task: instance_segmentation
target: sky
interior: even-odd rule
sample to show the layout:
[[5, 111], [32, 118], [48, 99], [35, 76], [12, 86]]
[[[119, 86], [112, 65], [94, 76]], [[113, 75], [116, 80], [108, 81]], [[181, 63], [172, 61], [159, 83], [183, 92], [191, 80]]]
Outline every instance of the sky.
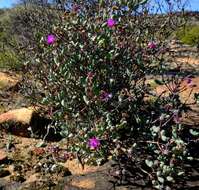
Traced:
[[[12, 7], [12, 5], [16, 3], [18, 0], [0, 0], [0, 8], [8, 8]], [[187, 8], [188, 10], [199, 11], [199, 0], [189, 0], [190, 3], [189, 3]]]
[[199, 11], [199, 0], [190, 0], [190, 4], [191, 4], [193, 10], [195, 10]]
[[17, 2], [17, 0], [0, 0], [0, 8], [10, 8], [12, 5], [13, 4]]

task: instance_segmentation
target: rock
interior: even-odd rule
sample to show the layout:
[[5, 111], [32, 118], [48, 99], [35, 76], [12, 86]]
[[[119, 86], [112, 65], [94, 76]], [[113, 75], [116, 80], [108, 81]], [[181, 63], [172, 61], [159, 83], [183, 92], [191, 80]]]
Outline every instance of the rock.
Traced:
[[44, 155], [45, 151], [45, 149], [43, 148], [37, 148], [37, 147], [33, 149], [32, 152], [34, 154], [37, 156], [39, 156]]
[[95, 166], [95, 170], [89, 170], [91, 171], [86, 170], [83, 174], [82, 170], [81, 170], [78, 172], [75, 170], [76, 173], [80, 173], [79, 174], [65, 177], [63, 180], [58, 183], [56, 190], [60, 189], [81, 189], [90, 190], [88, 189], [95, 190], [102, 190], [109, 189], [113, 188], [113, 184], [110, 182], [111, 176], [109, 175], [109, 171], [111, 166], [111, 162], [109, 162], [102, 166], [96, 167]]
[[56, 189], [68, 189], [66, 188], [70, 189], [69, 187], [74, 187], [72, 188], [71, 189], [77, 189], [94, 190], [102, 190], [109, 189], [113, 188], [113, 184], [109, 182], [109, 178], [108, 174], [106, 174], [102, 172], [97, 172], [88, 174], [81, 176], [83, 175], [77, 176], [69, 176], [66, 178], [65, 178], [64, 182], [58, 184]]
[[143, 188], [136, 186], [129, 186], [131, 187], [127, 186], [118, 186], [114, 189], [117, 190], [143, 190]]
[[82, 187], [81, 189], [77, 187], [74, 187], [70, 185], [65, 185], [62, 187], [56, 187], [56, 190], [64, 190], [62, 189], [67, 190], [82, 190]]
[[32, 117], [35, 112], [34, 108], [30, 107], [31, 108], [22, 108], [9, 111], [0, 115], [0, 124], [7, 122], [21, 123], [22, 124], [26, 125], [30, 124], [31, 120]]
[[19, 190], [20, 184], [21, 183], [13, 182], [12, 182], [4, 178], [0, 178], [0, 190]]
[[[31, 107], [27, 107], [29, 108], [22, 108], [8, 111], [8, 112], [1, 114], [0, 115], [0, 126], [3, 124], [7, 126], [8, 126], [9, 133], [10, 132], [15, 135], [23, 137], [31, 137], [32, 134], [34, 134], [34, 137], [40, 138], [47, 134], [47, 127], [46, 127], [50, 122], [50, 120], [40, 116], [38, 113], [39, 108]], [[51, 138], [56, 140], [60, 140], [60, 135], [56, 135], [54, 134], [54, 130], [50, 129], [46, 140]]]
[[3, 189], [7, 184], [8, 183], [7, 180], [3, 179], [0, 178], [0, 189]]
[[0, 163], [3, 163], [6, 159], [7, 161], [7, 155], [5, 151], [1, 150], [0, 151]]
[[12, 75], [12, 76], [6, 73], [0, 72], [0, 89], [9, 89], [16, 86], [19, 82], [21, 78], [20, 76], [15, 74], [15, 76]]
[[66, 168], [68, 168], [70, 172], [74, 175], [82, 175], [88, 173], [97, 171], [100, 168], [97, 166], [91, 166], [85, 165], [84, 168], [84, 170], [81, 165], [77, 159], [72, 159], [74, 160], [67, 160], [67, 162], [63, 164], [62, 165]]
[[71, 183], [71, 185], [76, 187], [88, 189], [95, 189], [96, 185], [96, 181], [91, 178], [90, 179], [88, 178], [84, 179], [73, 180]]
[[10, 175], [10, 172], [8, 170], [0, 169], [0, 178], [6, 177], [6, 176]]
[[[199, 77], [194, 77], [196, 78], [192, 78], [192, 83], [191, 85], [192, 87], [189, 86], [186, 81], [183, 81], [180, 86], [181, 89], [185, 89], [183, 91], [179, 93], [180, 97], [180, 100], [183, 102], [187, 101], [186, 102], [186, 103], [191, 104], [195, 102], [194, 99], [194, 93], [198, 93], [199, 91]], [[163, 96], [168, 96], [170, 92], [168, 88], [164, 85], [160, 85], [156, 87], [155, 91], [157, 95], [159, 95], [163, 93]]]
[[196, 127], [199, 126], [199, 105], [194, 105], [190, 107], [190, 111], [189, 109], [186, 113], [183, 113], [182, 118], [182, 122], [184, 125], [192, 127], [192, 126]]

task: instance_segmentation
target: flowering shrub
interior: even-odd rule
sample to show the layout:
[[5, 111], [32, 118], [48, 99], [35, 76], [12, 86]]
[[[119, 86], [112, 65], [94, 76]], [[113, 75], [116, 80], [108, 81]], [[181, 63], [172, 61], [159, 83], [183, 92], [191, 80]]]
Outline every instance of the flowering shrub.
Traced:
[[[85, 7], [78, 5], [78, 11], [73, 10], [69, 13], [65, 13], [60, 24], [54, 26], [53, 31], [39, 41], [38, 50], [35, 57], [35, 64], [28, 67], [36, 79], [36, 83], [32, 87], [31, 97], [35, 98], [39, 104], [45, 106], [46, 110], [54, 125], [66, 139], [70, 151], [76, 152], [84, 163], [100, 164], [111, 158], [116, 160], [120, 163], [124, 163], [124, 167], [130, 164], [130, 167], [135, 167], [152, 182], [153, 186], [159, 189], [167, 188], [176, 180], [178, 176], [183, 175], [183, 163], [188, 154], [186, 140], [182, 138], [183, 128], [180, 118], [186, 107], [180, 100], [178, 93], [182, 90], [180, 84], [182, 80], [175, 77], [164, 79], [164, 59], [168, 34], [172, 32], [169, 26], [173, 16], [165, 21], [165, 16], [153, 17], [145, 12], [139, 10], [146, 4], [148, 0], [141, 0], [136, 3], [125, 1], [110, 1], [92, 5], [92, 9], [85, 11]], [[170, 92], [167, 96], [163, 94], [154, 97], [154, 101], [150, 102], [146, 97], [152, 93], [146, 82], [147, 77], [157, 73], [162, 75], [162, 83], [167, 85]]]

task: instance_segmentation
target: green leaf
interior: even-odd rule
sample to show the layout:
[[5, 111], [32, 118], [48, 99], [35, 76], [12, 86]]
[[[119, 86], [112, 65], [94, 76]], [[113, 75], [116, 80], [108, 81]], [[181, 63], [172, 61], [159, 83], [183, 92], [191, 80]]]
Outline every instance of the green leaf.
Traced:
[[58, 66], [59, 66], [59, 64], [58, 57], [54, 57], [53, 59], [55, 64]]
[[148, 167], [152, 167], [153, 165], [153, 161], [151, 161], [147, 159], [146, 158], [145, 162]]
[[166, 177], [167, 181], [169, 181], [170, 182], [174, 180], [173, 177], [169, 176]]
[[98, 45], [101, 47], [105, 48], [106, 43], [105, 39], [101, 39], [100, 41], [99, 39]]
[[153, 132], [158, 133], [160, 131], [160, 127], [153, 126], [151, 129]]
[[84, 102], [88, 105], [89, 104], [89, 100], [88, 99], [84, 94], [83, 98]]
[[37, 143], [36, 146], [38, 148], [42, 147], [46, 147], [47, 146], [45, 142], [44, 141], [40, 141], [42, 142]]
[[184, 172], [178, 172], [178, 174], [176, 175], [180, 176], [184, 174]]
[[63, 99], [61, 102], [62, 107], [63, 106], [65, 106], [65, 101]]
[[198, 136], [199, 134], [199, 132], [196, 131], [192, 129], [190, 129], [189, 132], [194, 136]]
[[160, 177], [158, 177], [158, 181], [161, 183], [164, 183], [164, 178]]
[[193, 157], [187, 157], [188, 160], [193, 160]]
[[165, 132], [165, 130], [162, 130], [161, 133], [161, 137], [162, 141], [168, 141], [168, 137], [166, 137]]
[[167, 141], [167, 137], [163, 135], [162, 134], [161, 138], [163, 141]]

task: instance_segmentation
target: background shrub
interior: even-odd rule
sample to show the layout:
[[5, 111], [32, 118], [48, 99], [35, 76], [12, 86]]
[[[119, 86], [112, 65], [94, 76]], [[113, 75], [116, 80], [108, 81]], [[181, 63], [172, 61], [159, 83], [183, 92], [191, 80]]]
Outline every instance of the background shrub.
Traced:
[[177, 32], [177, 37], [184, 43], [189, 45], [196, 46], [199, 44], [199, 26], [197, 25], [191, 25], [187, 26], [183, 27], [185, 28], [180, 28]]
[[10, 33], [11, 23], [10, 17], [9, 10], [1, 10], [0, 15], [1, 15], [0, 20], [0, 68], [2, 68], [18, 70], [20, 69], [22, 65], [19, 55], [17, 55], [17, 51], [16, 50], [18, 46], [17, 45], [16, 39], [16, 35], [13, 35]]
[[[35, 48], [35, 40], [39, 35], [39, 37], [49, 32], [52, 28], [52, 22], [55, 24], [59, 17], [58, 10], [52, 9], [45, 7], [39, 6], [36, 4], [31, 4], [29, 3], [25, 6], [19, 5], [11, 9], [2, 9], [0, 13], [1, 17], [0, 18], [0, 67], [8, 69], [21, 70], [23, 69], [23, 64], [26, 60], [31, 58], [32, 56], [28, 49]], [[37, 32], [40, 31], [40, 33]]]
[[45, 7], [34, 5], [36, 4], [28, 4], [25, 6], [18, 6], [12, 9], [10, 13], [10, 18], [11, 24], [10, 33], [17, 36], [19, 44], [23, 47], [28, 48], [31, 43], [31, 47], [34, 47], [35, 37], [36, 34], [41, 33], [42, 35], [49, 32], [52, 28], [52, 23], [56, 23], [57, 18], [58, 20], [58, 15], [55, 9], [49, 9]]

